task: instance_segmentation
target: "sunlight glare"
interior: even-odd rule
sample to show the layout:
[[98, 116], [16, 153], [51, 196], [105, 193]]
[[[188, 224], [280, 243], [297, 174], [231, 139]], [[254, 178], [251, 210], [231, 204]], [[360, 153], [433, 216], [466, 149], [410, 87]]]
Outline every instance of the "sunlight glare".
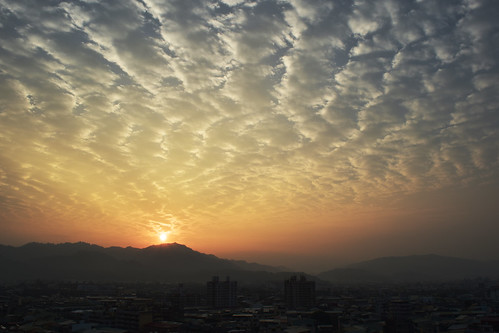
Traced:
[[162, 243], [166, 242], [168, 234], [165, 232], [163, 232], [159, 234], [159, 238]]

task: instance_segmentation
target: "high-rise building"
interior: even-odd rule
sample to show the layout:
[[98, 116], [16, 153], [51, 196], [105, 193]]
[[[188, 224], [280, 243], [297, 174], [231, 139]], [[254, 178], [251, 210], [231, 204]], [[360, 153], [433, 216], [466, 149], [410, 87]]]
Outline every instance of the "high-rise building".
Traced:
[[214, 276], [212, 280], [207, 282], [207, 303], [209, 307], [216, 308], [229, 308], [236, 307], [237, 303], [237, 281], [231, 281], [228, 276], [225, 281], [219, 281], [218, 276]]
[[290, 309], [309, 308], [315, 306], [315, 282], [306, 280], [305, 276], [301, 276], [299, 279], [295, 276], [293, 276], [288, 280], [286, 280], [284, 285], [285, 289], [285, 296], [286, 306]]
[[413, 311], [412, 305], [409, 301], [405, 300], [397, 299], [393, 299], [389, 304], [388, 309], [388, 313], [385, 322], [384, 332], [389, 333], [393, 332], [396, 333], [410, 333], [414, 332], [414, 327], [412, 319]]

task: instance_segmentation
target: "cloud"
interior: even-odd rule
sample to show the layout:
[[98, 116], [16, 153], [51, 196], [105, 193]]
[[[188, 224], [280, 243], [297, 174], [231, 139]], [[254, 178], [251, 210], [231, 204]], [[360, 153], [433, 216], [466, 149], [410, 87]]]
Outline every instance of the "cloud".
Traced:
[[459, 184], [468, 186], [497, 181], [498, 154], [497, 31], [496, 15], [499, 7], [495, 2], [379, 1], [330, 2], [322, 1], [98, 1], [2, 1], [0, 36], [0, 137], [2, 228], [11, 223], [33, 223], [39, 213], [50, 230], [52, 216], [63, 225], [93, 220], [109, 233], [107, 225], [123, 225], [130, 240], [139, 229], [147, 235], [167, 223], [172, 232], [186, 235], [215, 224], [233, 225], [241, 215], [248, 220], [293, 220], [297, 212], [332, 215], [337, 210], [371, 206], [383, 200]]

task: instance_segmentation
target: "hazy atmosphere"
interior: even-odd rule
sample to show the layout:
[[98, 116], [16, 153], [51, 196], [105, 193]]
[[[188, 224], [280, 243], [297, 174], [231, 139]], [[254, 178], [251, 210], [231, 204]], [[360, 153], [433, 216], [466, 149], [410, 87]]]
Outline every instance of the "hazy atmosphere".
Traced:
[[311, 270], [326, 269], [338, 264], [382, 256], [432, 253], [478, 259], [499, 259], [499, 2], [493, 0], [429, 1], [246, 1], [124, 0], [116, 1], [0, 0], [0, 244], [17, 245], [33, 242], [88, 242], [104, 246], [143, 247], [164, 242], [177, 242], [203, 252], [225, 257]]

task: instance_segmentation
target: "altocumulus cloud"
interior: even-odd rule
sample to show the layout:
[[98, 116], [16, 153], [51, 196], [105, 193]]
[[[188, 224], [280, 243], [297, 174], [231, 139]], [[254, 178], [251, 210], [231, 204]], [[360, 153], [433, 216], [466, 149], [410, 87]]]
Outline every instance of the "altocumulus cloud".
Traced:
[[103, 222], [131, 233], [165, 229], [181, 234], [215, 223], [237, 223], [240, 216], [286, 219], [296, 212], [326, 212], [347, 206], [368, 205], [375, 200], [432, 189], [497, 181], [499, 141], [499, 20], [499, 3], [493, 0], [419, 1], [189, 1], [133, 0], [113, 1], [48, 1], [0, 0], [0, 182], [1, 228], [15, 233], [29, 225], [50, 229], [80, 223], [79, 230], [91, 229]]

